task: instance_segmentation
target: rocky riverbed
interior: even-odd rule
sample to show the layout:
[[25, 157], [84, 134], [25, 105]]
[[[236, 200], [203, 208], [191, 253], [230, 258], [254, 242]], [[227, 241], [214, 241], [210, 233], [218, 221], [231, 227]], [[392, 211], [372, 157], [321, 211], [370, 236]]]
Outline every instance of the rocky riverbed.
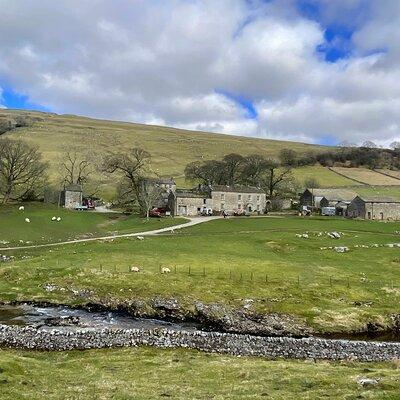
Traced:
[[[269, 320], [263, 318], [261, 323], [256, 318], [254, 326], [246, 320], [239, 328], [249, 330], [252, 334], [240, 334], [215, 331], [216, 327], [207, 331], [206, 324], [187, 322], [170, 322], [161, 320], [142, 318], [134, 318], [126, 312], [69, 308], [65, 306], [45, 305], [19, 304], [0, 306], [0, 346], [27, 349], [62, 351], [76, 349], [80, 350], [98, 348], [139, 346], [144, 345], [165, 348], [184, 347], [209, 352], [228, 354], [239, 356], [258, 356], [270, 358], [278, 358], [347, 360], [352, 359], [362, 361], [386, 361], [400, 358], [400, 343], [330, 339], [311, 337], [298, 338], [285, 336], [271, 337], [257, 335], [260, 324], [275, 324], [272, 331], [276, 334], [280, 328], [280, 320], [271, 315]], [[220, 326], [224, 329], [234, 326], [236, 320], [226, 315]], [[208, 317], [203, 321], [210, 322], [209, 309], [203, 308], [202, 313]], [[215, 313], [221, 310], [211, 308]]]

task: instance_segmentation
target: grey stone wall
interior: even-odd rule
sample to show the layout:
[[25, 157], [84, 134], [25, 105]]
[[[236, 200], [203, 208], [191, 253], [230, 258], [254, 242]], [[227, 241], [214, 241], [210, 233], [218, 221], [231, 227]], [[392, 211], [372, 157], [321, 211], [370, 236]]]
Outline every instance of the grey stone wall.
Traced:
[[400, 357], [400, 343], [386, 343], [358, 341], [330, 340], [311, 338], [298, 339], [290, 338], [272, 338], [212, 332], [193, 331], [174, 331], [166, 329], [142, 330], [132, 329], [128, 330], [118, 329], [113, 330], [103, 329], [92, 330], [76, 329], [68, 331], [53, 329], [46, 330], [37, 328], [0, 325], [0, 346], [28, 349], [47, 350], [67, 350], [137, 346], [144, 345], [165, 348], [189, 348], [208, 352], [228, 354], [239, 356], [259, 356], [269, 358], [316, 359], [339, 360], [352, 359], [362, 361], [389, 361]]

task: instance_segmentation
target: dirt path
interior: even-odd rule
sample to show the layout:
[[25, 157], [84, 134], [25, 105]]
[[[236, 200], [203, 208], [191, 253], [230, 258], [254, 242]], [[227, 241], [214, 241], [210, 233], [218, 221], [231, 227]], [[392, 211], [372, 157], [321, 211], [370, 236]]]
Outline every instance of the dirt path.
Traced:
[[107, 240], [119, 238], [134, 237], [143, 236], [151, 236], [163, 233], [170, 232], [172, 233], [176, 230], [196, 225], [213, 220], [221, 218], [222, 217], [196, 217], [194, 218], [189, 218], [188, 217], [189, 221], [182, 224], [177, 225], [148, 231], [125, 234], [121, 234], [90, 238], [78, 239], [67, 241], [35, 245], [24, 246], [20, 246], [8, 247], [0, 248], [0, 251], [15, 250], [31, 249], [47, 247], [53, 247], [55, 246], [72, 244], [102, 240]]

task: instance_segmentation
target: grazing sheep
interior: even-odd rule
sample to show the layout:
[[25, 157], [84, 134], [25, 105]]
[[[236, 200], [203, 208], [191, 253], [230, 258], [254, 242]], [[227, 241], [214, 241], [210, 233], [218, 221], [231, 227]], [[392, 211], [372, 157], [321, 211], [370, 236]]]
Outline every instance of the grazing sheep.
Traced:
[[61, 217], [57, 217], [56, 221], [57, 219], [57, 222], [59, 222], [61, 221]]
[[19, 209], [19, 211], [24, 211], [24, 206], [20, 206]]
[[161, 270], [161, 274], [167, 274], [171, 272], [171, 270], [169, 268], [165, 267], [164, 266]]
[[137, 239], [141, 241], [145, 239], [144, 238], [143, 236], [137, 236]]
[[51, 218], [52, 221], [56, 221], [57, 218], [54, 216]]
[[25, 222], [28, 223], [30, 223], [30, 219], [29, 218], [25, 218]]
[[140, 272], [140, 271], [139, 267], [133, 266], [130, 268], [131, 273], [132, 272], [136, 272], [136, 273]]

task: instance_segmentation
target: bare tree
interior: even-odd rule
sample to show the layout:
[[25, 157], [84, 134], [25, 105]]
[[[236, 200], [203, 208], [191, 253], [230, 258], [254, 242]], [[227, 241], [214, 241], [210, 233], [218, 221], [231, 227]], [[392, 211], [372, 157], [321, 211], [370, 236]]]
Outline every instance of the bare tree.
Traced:
[[162, 191], [155, 183], [153, 179], [146, 178], [146, 174], [149, 173], [151, 156], [148, 152], [140, 148], [134, 148], [127, 154], [111, 154], [106, 157], [103, 164], [103, 171], [110, 173], [119, 173], [122, 178], [119, 188], [119, 197], [126, 203], [137, 202], [143, 214], [149, 217], [149, 212], [155, 201]]
[[88, 181], [89, 177], [93, 174], [94, 168], [88, 156], [89, 155], [82, 155], [75, 150], [71, 149], [65, 152], [61, 157], [59, 167], [62, 180], [65, 184], [77, 184], [81, 185]]
[[31, 146], [20, 140], [0, 139], [0, 192], [3, 197], [3, 203], [7, 203], [10, 200], [15, 200], [22, 199], [30, 193], [32, 194], [37, 189], [37, 185], [44, 179], [47, 164], [42, 161], [41, 154], [36, 147]]
[[267, 160], [269, 161], [266, 170], [262, 176], [261, 183], [261, 188], [262, 186], [270, 199], [274, 197], [277, 193], [280, 185], [291, 179], [292, 176], [290, 168], [286, 168], [280, 169], [280, 164], [272, 160]]
[[153, 208], [155, 203], [165, 191], [165, 189], [159, 185], [157, 183], [154, 179], [144, 178], [144, 177], [140, 179], [138, 185], [137, 194], [138, 198], [137, 198], [140, 209], [143, 215], [145, 215], [148, 220], [150, 210]]

